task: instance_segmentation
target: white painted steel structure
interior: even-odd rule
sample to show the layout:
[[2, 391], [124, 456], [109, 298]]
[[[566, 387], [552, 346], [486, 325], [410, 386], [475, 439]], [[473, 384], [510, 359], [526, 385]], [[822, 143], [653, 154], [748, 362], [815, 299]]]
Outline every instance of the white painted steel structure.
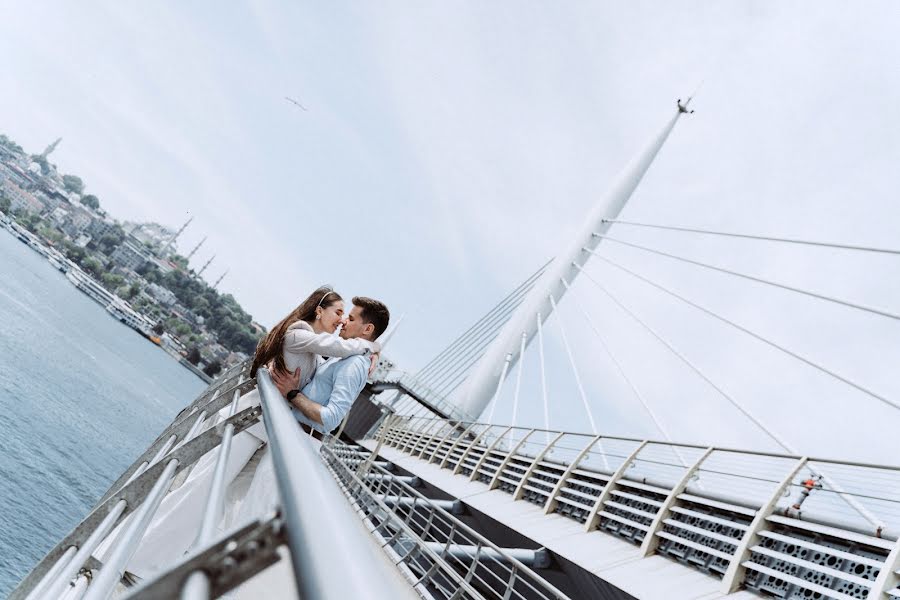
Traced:
[[578, 267], [584, 265], [589, 258], [589, 251], [594, 250], [601, 240], [594, 233], [609, 230], [608, 219], [615, 219], [624, 207], [671, 133], [686, 107], [679, 102], [676, 112], [643, 151], [629, 163], [606, 194], [595, 206], [585, 221], [585, 225], [572, 239], [567, 248], [554, 259], [521, 305], [511, 317], [475, 368], [466, 383], [466, 389], [458, 407], [473, 418], [481, 415], [495, 393], [505, 364], [514, 365], [519, 358], [520, 339], [524, 334], [527, 344], [538, 331], [539, 324], [548, 318], [554, 308], [554, 304], [565, 295], [567, 288], [564, 282], [572, 283], [579, 273]]
[[[900, 499], [873, 495], [888, 479], [900, 485], [900, 467], [865, 465], [816, 458], [701, 447], [687, 444], [555, 432], [551, 442], [528, 448], [520, 444], [504, 449], [501, 440], [510, 437], [510, 428], [480, 423], [450, 423], [434, 417], [394, 417], [383, 424], [376, 439], [364, 444], [386, 459], [447, 492], [462, 503], [512, 527], [561, 556], [587, 567], [596, 575], [638, 598], [717, 598], [749, 589], [773, 596], [787, 588], [799, 590], [795, 597], [880, 598], [886, 593], [897, 594]], [[873, 480], [868, 489], [854, 489], [854, 495], [893, 527], [876, 533], [849, 505], [833, 498], [839, 494], [826, 486], [812, 490], [801, 511], [793, 507], [815, 469], [841, 473], [841, 482]], [[684, 566], [675, 588], [659, 572], [661, 555]], [[422, 426], [442, 421], [455, 435], [426, 438], [420, 431]], [[676, 449], [692, 460], [687, 466], [679, 460]], [[406, 449], [421, 442], [426, 446], [412, 454]], [[495, 466], [488, 466], [483, 457], [492, 455]], [[522, 429], [523, 440], [536, 432]], [[601, 453], [612, 465], [604, 469]], [[561, 458], [546, 458], [554, 450]]]

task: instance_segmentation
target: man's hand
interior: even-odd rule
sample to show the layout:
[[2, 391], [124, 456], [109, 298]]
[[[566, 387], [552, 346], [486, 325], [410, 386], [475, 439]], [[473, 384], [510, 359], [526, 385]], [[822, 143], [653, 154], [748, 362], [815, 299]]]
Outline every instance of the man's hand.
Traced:
[[271, 378], [282, 396], [285, 396], [291, 390], [298, 389], [301, 376], [301, 371], [298, 367], [293, 373], [285, 372], [275, 369], [271, 370]]

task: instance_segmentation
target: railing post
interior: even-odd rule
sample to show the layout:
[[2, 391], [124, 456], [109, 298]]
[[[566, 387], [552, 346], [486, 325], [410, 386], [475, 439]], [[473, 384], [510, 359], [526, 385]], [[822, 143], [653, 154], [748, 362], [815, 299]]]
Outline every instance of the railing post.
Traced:
[[[459, 421], [453, 421], [451, 426], [449, 428], [447, 434], [440, 439], [429, 457], [427, 461], [428, 463], [432, 462], [437, 452], [443, 445], [447, 440], [463, 423]], [[420, 459], [424, 459], [424, 449], [422, 453], [419, 457]]]
[[403, 446], [402, 451], [412, 454], [413, 449], [421, 438], [424, 432], [429, 426], [434, 424], [433, 417], [422, 417], [422, 421], [418, 424], [416, 428], [409, 430], [409, 435]]
[[487, 447], [481, 457], [472, 468], [472, 473], [469, 478], [471, 482], [476, 479], [478, 474], [478, 470], [484, 462], [488, 456], [506, 435], [512, 430], [512, 426], [509, 426]]
[[[431, 442], [441, 433], [443, 425], [448, 425], [449, 421], [444, 419], [440, 419], [434, 423], [437, 427], [429, 430], [428, 434], [426, 434], [424, 442], [420, 451], [414, 454], [417, 458], [421, 458]], [[416, 446], [412, 449], [415, 450]]]
[[464, 438], [468, 435], [471, 430], [477, 423], [472, 421], [456, 439], [452, 445], [448, 449], [446, 454], [439, 465], [439, 468], [444, 468], [450, 457], [452, 453], [457, 447]]
[[640, 551], [643, 558], [654, 553], [658, 547], [659, 539], [656, 533], [662, 529], [664, 520], [670, 517], [672, 508], [677, 502], [678, 496], [684, 492], [693, 476], [698, 471], [700, 466], [707, 457], [713, 452], [714, 448], [711, 447], [706, 449], [698, 459], [693, 464], [686, 468], [686, 470], [680, 481], [677, 482], [657, 512], [643, 540]]
[[380, 450], [382, 447], [391, 423], [399, 417], [392, 413], [385, 416], [382, 430], [376, 434], [376, 448], [370, 453], [368, 457], [357, 466], [356, 473], [357, 477], [363, 477], [368, 471], [372, 463], [376, 460]]
[[879, 574], [873, 583], [868, 598], [875, 600], [880, 600], [890, 591], [900, 586], [900, 550], [900, 539], [899, 537], [886, 559], [884, 565], [881, 569]]
[[647, 439], [639, 444], [637, 448], [628, 456], [610, 477], [591, 510], [588, 514], [585, 523], [585, 531], [590, 531], [597, 525], [598, 515], [606, 500], [608, 500], [616, 486], [617, 481], [620, 479], [631, 465], [640, 451], [648, 444]]
[[425, 418], [420, 416], [418, 417], [412, 417], [405, 421], [402, 428], [398, 430], [398, 435], [394, 445], [399, 451], [404, 451], [410, 439], [412, 438], [415, 428], [421, 425]]
[[489, 483], [489, 489], [495, 489], [499, 484], [499, 478], [501, 474], [518, 450], [535, 431], [533, 428], [528, 433], [524, 435], [522, 439], [511, 448], [507, 456], [498, 467], [496, 472]]
[[557, 441], [563, 437], [564, 433], [560, 432], [551, 440], [545, 446], [536, 456], [522, 477], [513, 494], [513, 500], [516, 501], [521, 499], [524, 494], [524, 487], [540, 461], [541, 461], [557, 442]]
[[[584, 457], [597, 442], [601, 439], [601, 435], [595, 435], [589, 442], [572, 461], [562, 475], [549, 496], [543, 508], [544, 514], [549, 514], [553, 512], [557, 506], [556, 497], [564, 486], [566, 481], [571, 474], [578, 466]], [[521, 493], [518, 488], [515, 494], [519, 495]]]
[[779, 500], [796, 475], [808, 462], [808, 457], [802, 457], [797, 461], [789, 472], [773, 491], [769, 498], [760, 508], [739, 543], [722, 581], [721, 592], [727, 594], [735, 592], [743, 581], [746, 568], [741, 564], [749, 559], [751, 547], [756, 544], [759, 538], [759, 534], [766, 526], [768, 517], [773, 514]]
[[494, 427], [487, 424], [484, 429], [478, 434], [466, 448], [466, 449], [460, 457], [458, 462], [453, 471], [453, 475], [458, 474], [461, 470], [467, 457], [471, 451], [478, 443], [485, 434]]

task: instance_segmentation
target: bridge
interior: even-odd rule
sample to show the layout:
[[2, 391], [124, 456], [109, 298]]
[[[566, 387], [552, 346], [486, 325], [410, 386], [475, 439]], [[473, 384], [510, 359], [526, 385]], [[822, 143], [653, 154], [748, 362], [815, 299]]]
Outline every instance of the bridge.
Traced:
[[[680, 100], [670, 120], [620, 175], [561, 253], [528, 277], [418, 372], [408, 372], [384, 358], [340, 429], [318, 446], [300, 432], [265, 369], [252, 381], [244, 364], [228, 370], [192, 402], [116, 482], [79, 525], [55, 546], [18, 586], [10, 598], [187, 598], [242, 597], [242, 583], [265, 576], [273, 597], [336, 598], [604, 598], [717, 599], [900, 598], [900, 470], [893, 451], [881, 464], [810, 453], [772, 409], [763, 412], [652, 323], [609, 284], [612, 271], [744, 338], [851, 395], [863, 413], [878, 415], [877, 431], [898, 431], [900, 401], [839, 367], [658, 279], [608, 251], [616, 247], [779, 292], [815, 304], [895, 325], [900, 315], [891, 309], [736, 268], [720, 260], [699, 259], [628, 237], [631, 230], [734, 239], [896, 259], [900, 251], [884, 247], [622, 219], [621, 212], [679, 121], [691, 112]], [[631, 372], [597, 321], [598, 302], [585, 291], [591, 289], [662, 351], [769, 446], [751, 449], [675, 440], [639, 373]], [[203, 455], [216, 455], [216, 470], [191, 551], [172, 558], [172, 567], [148, 579], [137, 578], [127, 567], [162, 501]], [[278, 485], [278, 508], [270, 516], [221, 534], [226, 465], [234, 436], [259, 421], [264, 422]], [[603, 431], [602, 399], [592, 395], [578, 342], [589, 338], [635, 401], [635, 408], [654, 435], [616, 435]], [[551, 427], [560, 411], [584, 416], [578, 432]], [[257, 387], [262, 404], [238, 411], [239, 397]], [[569, 379], [563, 389], [550, 388], [565, 374]], [[584, 320], [575, 328], [569, 319], [573, 314]], [[98, 559], [101, 543], [112, 549]]]

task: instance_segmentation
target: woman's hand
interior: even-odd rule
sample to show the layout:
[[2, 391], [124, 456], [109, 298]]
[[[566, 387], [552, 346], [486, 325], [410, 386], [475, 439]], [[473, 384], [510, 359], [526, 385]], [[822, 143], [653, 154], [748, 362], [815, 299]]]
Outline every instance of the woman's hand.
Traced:
[[275, 384], [282, 396], [286, 396], [289, 391], [299, 388], [299, 384], [301, 376], [301, 369], [298, 367], [293, 373], [281, 371], [282, 370], [275, 369], [271, 371], [271, 377], [274, 384]]
[[370, 357], [371, 362], [370, 367], [368, 371], [368, 376], [371, 376], [376, 369], [378, 362], [380, 359], [380, 353], [373, 353]]

